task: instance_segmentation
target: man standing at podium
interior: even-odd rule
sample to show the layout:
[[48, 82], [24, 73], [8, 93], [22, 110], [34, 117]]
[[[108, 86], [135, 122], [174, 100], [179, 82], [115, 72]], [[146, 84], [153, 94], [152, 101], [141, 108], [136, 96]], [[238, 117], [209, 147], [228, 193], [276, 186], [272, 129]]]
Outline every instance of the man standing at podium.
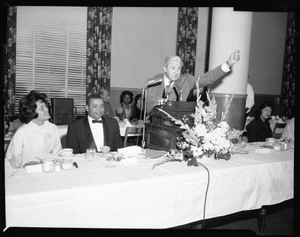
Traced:
[[147, 112], [149, 114], [153, 107], [157, 105], [161, 104], [167, 101], [186, 101], [190, 91], [195, 85], [198, 79], [199, 87], [204, 87], [208, 85], [213, 83], [225, 75], [229, 71], [231, 66], [239, 61], [239, 55], [240, 51], [237, 50], [232, 53], [227, 61], [221, 65], [201, 75], [195, 76], [187, 73], [181, 74], [183, 63], [180, 57], [173, 55], [167, 56], [164, 62], [164, 75], [148, 79], [145, 84], [148, 88], [147, 95], [148, 95], [146, 100]]

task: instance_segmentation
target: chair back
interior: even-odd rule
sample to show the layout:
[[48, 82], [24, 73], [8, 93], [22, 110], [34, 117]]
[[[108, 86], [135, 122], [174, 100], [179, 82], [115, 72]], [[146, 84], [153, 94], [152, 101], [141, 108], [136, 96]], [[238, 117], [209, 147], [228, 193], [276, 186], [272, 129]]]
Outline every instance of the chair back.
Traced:
[[276, 123], [273, 130], [273, 135], [272, 135], [273, 137], [278, 139], [279, 138], [281, 137], [284, 131], [284, 129], [286, 125], [286, 123]]
[[127, 127], [125, 131], [125, 133], [123, 147], [126, 147], [127, 145], [128, 136], [129, 137], [137, 137], [137, 141], [136, 144], [138, 144], [138, 138], [141, 136], [143, 136], [143, 127]]

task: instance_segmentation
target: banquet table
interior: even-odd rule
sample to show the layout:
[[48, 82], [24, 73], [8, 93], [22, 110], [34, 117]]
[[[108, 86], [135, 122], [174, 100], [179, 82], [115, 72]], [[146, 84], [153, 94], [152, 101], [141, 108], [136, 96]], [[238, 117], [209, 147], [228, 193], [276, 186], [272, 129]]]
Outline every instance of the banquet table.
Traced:
[[[122, 165], [118, 162], [107, 162], [105, 158], [99, 158], [92, 162], [85, 161], [84, 154], [75, 155], [74, 160], [79, 166], [69, 171], [62, 170], [57, 173], [45, 173], [41, 172], [29, 173], [22, 169], [18, 170], [13, 176], [9, 178], [15, 170], [5, 160], [5, 192], [6, 214], [6, 227], [56, 227], [79, 228], [168, 228], [186, 224], [200, 220], [223, 216], [241, 211], [259, 209], [263, 206], [276, 204], [293, 198], [294, 176], [294, 149], [279, 151], [260, 147], [262, 143], [248, 143], [246, 149], [250, 154], [234, 154], [229, 161], [209, 159], [200, 162], [207, 167], [208, 171], [201, 166], [187, 166], [187, 162], [168, 162], [151, 168], [161, 158], [151, 159], [141, 155], [126, 159], [136, 159], [137, 163]], [[208, 190], [206, 200], [205, 198], [206, 190]]]

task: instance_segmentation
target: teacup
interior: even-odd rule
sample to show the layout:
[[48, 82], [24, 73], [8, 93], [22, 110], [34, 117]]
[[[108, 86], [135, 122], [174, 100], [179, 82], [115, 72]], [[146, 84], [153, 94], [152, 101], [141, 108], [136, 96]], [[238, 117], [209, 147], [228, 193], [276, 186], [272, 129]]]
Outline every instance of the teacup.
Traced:
[[67, 157], [71, 157], [73, 154], [73, 149], [71, 148], [64, 148], [63, 150], [62, 148], [61, 154], [62, 156]]
[[266, 142], [270, 144], [276, 143], [275, 142], [275, 138], [266, 138]]

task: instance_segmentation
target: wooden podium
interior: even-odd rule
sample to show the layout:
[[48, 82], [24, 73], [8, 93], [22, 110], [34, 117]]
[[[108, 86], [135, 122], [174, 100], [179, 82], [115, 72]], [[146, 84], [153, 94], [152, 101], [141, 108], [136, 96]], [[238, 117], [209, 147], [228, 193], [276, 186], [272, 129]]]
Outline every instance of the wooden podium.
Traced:
[[165, 105], [161, 106], [155, 106], [152, 110], [150, 114], [150, 122], [146, 124], [146, 148], [157, 150], [165, 150], [167, 151], [171, 149], [176, 149], [176, 139], [181, 135], [182, 131], [177, 124], [171, 121], [169, 117], [156, 108], [161, 108], [172, 116], [178, 119], [182, 120], [184, 115], [188, 116], [195, 112], [196, 101], [185, 102], [169, 101]]

